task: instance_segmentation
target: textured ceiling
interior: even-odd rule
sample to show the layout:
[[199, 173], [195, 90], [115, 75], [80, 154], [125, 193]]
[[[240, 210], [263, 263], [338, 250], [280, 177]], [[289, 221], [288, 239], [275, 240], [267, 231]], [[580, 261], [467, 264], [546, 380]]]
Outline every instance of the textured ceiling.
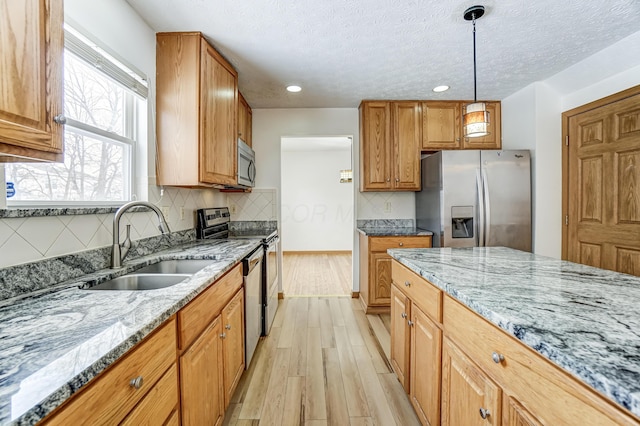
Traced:
[[[464, 9], [475, 4], [484, 4], [486, 15], [477, 21], [478, 99], [502, 99], [533, 82], [545, 79], [627, 36], [640, 30], [640, 1], [636, 0], [488, 0], [481, 3], [453, 0], [261, 0], [126, 0], [155, 31], [200, 31], [238, 69], [240, 90], [253, 108], [326, 107], [356, 107], [362, 99], [473, 99], [472, 42], [472, 23], [463, 19]], [[452, 86], [449, 91], [437, 95], [431, 89], [440, 83]], [[286, 92], [284, 86], [298, 83], [304, 91], [294, 94]]]

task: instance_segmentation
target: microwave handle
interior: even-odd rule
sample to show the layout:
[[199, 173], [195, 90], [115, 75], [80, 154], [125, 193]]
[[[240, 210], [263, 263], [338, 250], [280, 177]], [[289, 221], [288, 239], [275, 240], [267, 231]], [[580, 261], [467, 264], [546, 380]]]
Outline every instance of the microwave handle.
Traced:
[[248, 169], [249, 175], [249, 180], [253, 183], [255, 183], [256, 171], [255, 162], [252, 160], [250, 160], [249, 167], [249, 171]]

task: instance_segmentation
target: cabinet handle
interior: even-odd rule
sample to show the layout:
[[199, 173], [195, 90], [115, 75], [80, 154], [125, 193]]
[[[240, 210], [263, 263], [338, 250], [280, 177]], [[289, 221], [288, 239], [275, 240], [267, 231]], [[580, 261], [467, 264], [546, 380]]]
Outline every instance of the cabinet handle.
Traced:
[[505, 360], [504, 355], [496, 352], [493, 352], [492, 354], [492, 358], [494, 362], [498, 364]]
[[401, 312], [401, 316], [404, 320], [404, 318], [407, 318], [407, 314], [403, 312], [402, 314]]
[[59, 114], [59, 115], [54, 116], [53, 121], [57, 124], [62, 125], [66, 124], [67, 120], [65, 116], [63, 114]]
[[403, 246], [403, 242], [399, 242], [399, 246], [402, 247]]
[[226, 338], [226, 332], [225, 334], [224, 332], [220, 334], [220, 336], [222, 339]]
[[386, 182], [390, 182], [390, 178], [388, 178], [387, 177]]
[[398, 182], [399, 182], [399, 178], [396, 178], [395, 181]]
[[406, 282], [404, 283], [406, 287], [408, 287], [412, 284], [408, 281], [404, 281]]
[[480, 416], [483, 418], [481, 419], [486, 419], [490, 416], [490, 412], [489, 410], [484, 408], [480, 408], [479, 410]]
[[230, 330], [231, 330], [231, 326], [232, 325], [228, 324], [226, 326], [225, 324], [225, 329]]
[[138, 376], [138, 377], [131, 379], [129, 385], [130, 383], [130, 386], [136, 389], [140, 389], [142, 387], [143, 383], [143, 378], [142, 376]]
[[414, 324], [414, 322], [410, 320], [409, 319], [408, 324], [409, 326], [413, 326]]

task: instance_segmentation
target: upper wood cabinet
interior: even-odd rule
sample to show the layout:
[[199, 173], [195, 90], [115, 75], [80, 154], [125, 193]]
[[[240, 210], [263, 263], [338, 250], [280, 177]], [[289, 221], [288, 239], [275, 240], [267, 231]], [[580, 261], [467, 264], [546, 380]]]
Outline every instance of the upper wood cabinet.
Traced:
[[420, 187], [420, 150], [422, 134], [421, 106], [419, 102], [401, 101], [397, 102], [375, 101], [363, 101], [360, 106], [360, 154], [361, 158], [360, 167], [360, 191], [418, 191]]
[[237, 72], [204, 38], [199, 32], [185, 33], [157, 33], [157, 181], [159, 185], [192, 186], [237, 185], [237, 113], [238, 103]]
[[239, 91], [238, 114], [238, 137], [244, 141], [247, 145], [252, 146], [252, 110], [251, 108], [241, 93]]
[[501, 149], [501, 102], [487, 102], [487, 109], [490, 114], [489, 135], [477, 138], [463, 138], [464, 132], [462, 126], [462, 107], [472, 101], [427, 101], [422, 103], [423, 134], [422, 143], [422, 150], [431, 151], [457, 149]]
[[63, 156], [63, 0], [30, 0], [12, 1], [2, 0], [0, 4], [0, 162], [40, 160], [62, 162]]

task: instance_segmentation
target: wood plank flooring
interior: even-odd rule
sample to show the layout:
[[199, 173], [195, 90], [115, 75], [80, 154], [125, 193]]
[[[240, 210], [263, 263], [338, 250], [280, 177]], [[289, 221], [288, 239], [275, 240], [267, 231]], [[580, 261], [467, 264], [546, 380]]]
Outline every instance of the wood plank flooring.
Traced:
[[351, 295], [352, 287], [352, 252], [301, 253], [297, 252], [291, 253], [283, 252], [283, 291], [286, 296], [322, 296]]
[[347, 297], [292, 297], [281, 301], [270, 335], [260, 341], [248, 370], [244, 373], [225, 416], [224, 425], [302, 425], [306, 426], [335, 425], [420, 425], [418, 420], [404, 391], [391, 369], [387, 356], [390, 348], [383, 348], [379, 341], [389, 342], [389, 315], [373, 316], [365, 315], [358, 300]]

